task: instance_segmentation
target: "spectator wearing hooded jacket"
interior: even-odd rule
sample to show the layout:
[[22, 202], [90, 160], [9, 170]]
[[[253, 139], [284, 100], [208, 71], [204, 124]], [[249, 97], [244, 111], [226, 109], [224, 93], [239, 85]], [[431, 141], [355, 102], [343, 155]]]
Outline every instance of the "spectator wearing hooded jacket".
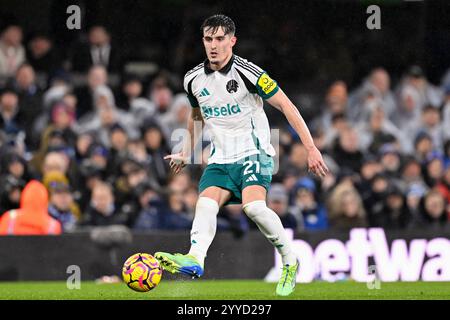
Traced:
[[44, 185], [38, 181], [32, 179], [25, 187], [21, 196], [19, 209], [14, 209], [4, 213], [0, 219], [0, 235], [56, 235], [61, 234], [61, 224], [55, 219], [48, 214], [48, 193]]

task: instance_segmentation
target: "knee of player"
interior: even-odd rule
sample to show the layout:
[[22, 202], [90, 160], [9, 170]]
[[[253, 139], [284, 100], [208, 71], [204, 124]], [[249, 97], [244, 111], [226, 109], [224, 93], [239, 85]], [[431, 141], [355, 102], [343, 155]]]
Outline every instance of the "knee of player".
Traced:
[[207, 197], [199, 197], [197, 201], [196, 208], [197, 210], [203, 208], [212, 212], [213, 212], [217, 213], [219, 210], [219, 205], [217, 200]]
[[243, 210], [248, 217], [252, 219], [258, 216], [266, 213], [268, 208], [267, 207], [266, 202], [262, 200], [258, 200], [256, 201], [250, 202], [246, 204], [243, 206]]

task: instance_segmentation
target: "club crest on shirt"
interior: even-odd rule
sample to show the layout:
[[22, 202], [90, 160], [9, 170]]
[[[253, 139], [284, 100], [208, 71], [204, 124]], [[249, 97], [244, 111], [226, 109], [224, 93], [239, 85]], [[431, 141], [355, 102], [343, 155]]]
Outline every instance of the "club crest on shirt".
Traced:
[[226, 89], [229, 93], [233, 93], [237, 92], [239, 86], [237, 81], [233, 79], [233, 80], [228, 81], [227, 86], [226, 84]]

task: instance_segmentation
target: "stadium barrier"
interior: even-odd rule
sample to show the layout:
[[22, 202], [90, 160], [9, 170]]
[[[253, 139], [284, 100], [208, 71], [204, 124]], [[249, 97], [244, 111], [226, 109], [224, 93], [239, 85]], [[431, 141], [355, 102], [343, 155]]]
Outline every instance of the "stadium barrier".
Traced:
[[[336, 231], [299, 233], [295, 235], [294, 248], [301, 261], [301, 271], [296, 279], [300, 282], [308, 282], [318, 279], [329, 281], [336, 281], [350, 278], [360, 281], [368, 282], [378, 279], [382, 281], [450, 281], [450, 228], [436, 230], [386, 231], [382, 229], [354, 229], [350, 231], [334, 232]], [[95, 229], [90, 232], [84, 232], [54, 236], [24, 236], [0, 237], [0, 281], [35, 280], [66, 280], [70, 275], [70, 270], [79, 269], [81, 273], [81, 280], [92, 280], [105, 275], [120, 275], [122, 264], [129, 255], [138, 252], [154, 253], [155, 251], [186, 252], [189, 247], [189, 232], [159, 232], [143, 233], [111, 232], [107, 229]], [[269, 243], [258, 231], [252, 231], [239, 239], [227, 232], [219, 232], [212, 245], [206, 262], [205, 279], [266, 279], [266, 281], [276, 281], [281, 270], [281, 260]], [[291, 238], [294, 233], [288, 229]], [[170, 279], [174, 276], [166, 274]]]

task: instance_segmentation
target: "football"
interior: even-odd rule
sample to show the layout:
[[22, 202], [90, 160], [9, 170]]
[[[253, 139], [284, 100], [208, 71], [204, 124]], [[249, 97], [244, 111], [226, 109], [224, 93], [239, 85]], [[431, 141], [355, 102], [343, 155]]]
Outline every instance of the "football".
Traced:
[[159, 263], [152, 255], [144, 253], [136, 253], [129, 257], [125, 262], [122, 271], [122, 276], [124, 281], [128, 287], [135, 291], [140, 292], [147, 292], [153, 289], [158, 285], [161, 280], [162, 276], [162, 269]]

